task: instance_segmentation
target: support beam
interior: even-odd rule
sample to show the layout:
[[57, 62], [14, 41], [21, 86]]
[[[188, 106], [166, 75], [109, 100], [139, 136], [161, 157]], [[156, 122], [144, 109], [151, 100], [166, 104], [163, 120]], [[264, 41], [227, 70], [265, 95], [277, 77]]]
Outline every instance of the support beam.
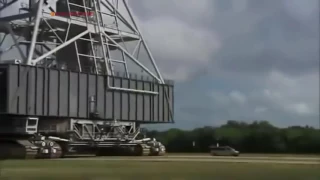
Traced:
[[129, 53], [122, 47], [116, 42], [108, 35], [104, 33], [104, 34], [112, 43], [116, 44], [118, 48], [122, 50], [125, 54], [139, 66], [144, 70], [150, 75], [156, 79], [160, 82], [162, 81], [143, 65], [143, 64], [138, 61]]
[[140, 29], [134, 19], [130, 9], [126, 1], [127, 0], [123, 0], [123, 2], [133, 23], [136, 28], [140, 33], [140, 35], [142, 42], [145, 47], [147, 51], [147, 53], [152, 62], [152, 63], [155, 68], [158, 75], [160, 79], [162, 84], [166, 84], [165, 83], [160, 72], [158, 68], [150, 51], [150, 50], [146, 44], [142, 34], [139, 30]]
[[23, 19], [31, 17], [35, 15], [35, 12], [30, 12], [32, 13], [17, 14], [19, 15], [8, 16], [1, 18], [0, 17], [0, 22], [9, 22], [11, 21]]
[[18, 1], [19, 0], [12, 0], [12, 1], [8, 3], [7, 1], [7, 3], [3, 3], [3, 5], [4, 6], [0, 7], [0, 11], [1, 11], [6, 8]]
[[26, 65], [31, 65], [32, 58], [34, 53], [34, 50], [37, 39], [39, 27], [40, 22], [41, 18], [41, 14], [44, 0], [39, 0], [39, 2], [37, 3], [39, 3], [36, 16], [35, 23], [33, 31], [33, 35], [31, 41], [30, 49], [29, 50], [27, 62], [23, 62], [26, 63], [28, 64]]
[[21, 57], [23, 60], [25, 62], [27, 58], [23, 52], [19, 45], [19, 43], [16, 37], [15, 36], [13, 31], [11, 27], [7, 22], [5, 25], [5, 26], [8, 30], [14, 42], [14, 43], [18, 50], [21, 56]]
[[75, 41], [85, 35], [90, 31], [88, 30], [87, 30], [83, 32], [74, 37], [67, 41], [63, 44], [57, 47], [46, 53], [34, 60], [31, 61], [33, 61], [32, 64], [33, 65], [34, 65], [38, 62], [42, 60], [44, 58], [63, 48], [67, 46]]
[[[139, 34], [139, 31], [135, 28], [137, 27], [134, 27], [127, 21], [126, 20], [122, 14], [122, 13], [117, 10], [117, 8], [112, 5], [113, 4], [108, 1], [108, 0], [104, 0], [109, 4], [109, 7], [110, 5], [112, 9], [113, 8], [114, 13], [115, 11], [117, 15], [120, 20], [121, 21], [125, 24], [133, 31], [138, 34]], [[103, 5], [111, 11], [112, 11], [112, 10], [108, 7], [102, 2]]]

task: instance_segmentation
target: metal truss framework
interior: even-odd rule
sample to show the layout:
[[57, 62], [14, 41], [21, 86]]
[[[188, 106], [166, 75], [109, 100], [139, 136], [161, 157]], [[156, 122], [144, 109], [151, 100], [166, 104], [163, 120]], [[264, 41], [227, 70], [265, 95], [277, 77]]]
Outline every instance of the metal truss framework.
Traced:
[[[93, 121], [89, 120], [65, 119], [64, 121], [69, 125], [67, 133], [74, 134], [69, 137], [73, 137], [73, 141], [79, 141], [88, 140], [97, 142], [102, 141], [107, 141], [132, 142], [136, 141], [137, 136], [141, 133], [141, 127], [134, 122], [120, 122], [116, 120], [110, 121], [97, 120]], [[32, 118], [28, 117], [26, 123], [26, 129], [32, 128], [38, 132], [43, 133], [48, 133], [57, 132], [57, 126], [52, 126], [49, 124], [44, 125], [46, 126], [41, 126], [39, 130], [38, 125], [38, 118]], [[31, 127], [28, 123], [31, 120], [36, 120], [37, 123], [33, 123]], [[28, 133], [32, 135], [29, 129]]]
[[[17, 0], [0, 0], [0, 9], [2, 15], [0, 17], [0, 32], [5, 34], [3, 39], [0, 39], [0, 56], [14, 49], [20, 56], [12, 61], [34, 66], [51, 67], [81, 72], [89, 72], [95, 74], [114, 75], [122, 72], [124, 77], [130, 78], [132, 74], [141, 74], [151, 80], [161, 84], [165, 84], [164, 80], [146, 43], [133, 16], [126, 0]], [[142, 93], [157, 95], [159, 92], [134, 89], [129, 89], [113, 86], [107, 81], [108, 89], [119, 91]], [[4, 40], [10, 36], [14, 44], [8, 47], [4, 47]], [[94, 14], [91, 16], [72, 16], [73, 12], [80, 12], [83, 14]], [[62, 12], [67, 16], [51, 16], [57, 12]], [[165, 92], [165, 97], [170, 107], [168, 92]], [[17, 10], [10, 14], [10, 13], [13, 8]]]
[[110, 122], [102, 121], [95, 121], [95, 122], [84, 120], [76, 120], [72, 119], [70, 123], [71, 124], [71, 128], [70, 130], [76, 134], [76, 137], [82, 140], [105, 141], [107, 140], [112, 141], [117, 141], [115, 140], [122, 141], [130, 142], [134, 141], [139, 134], [140, 132], [140, 127], [136, 127], [136, 124], [132, 122], [122, 122], [120, 123], [115, 120]]
[[[0, 54], [9, 51], [13, 48], [17, 48], [23, 63], [30, 65], [53, 67], [91, 73], [113, 75], [117, 72], [124, 72], [126, 77], [130, 77], [130, 73], [141, 73], [162, 84], [164, 81], [151, 53], [134, 19], [126, 0], [28, 0], [29, 3], [20, 3], [19, 13], [0, 18], [0, 33], [6, 33], [5, 37], [10, 34], [15, 45], [5, 48], [1, 48]], [[85, 14], [92, 12], [93, 16], [73, 16], [70, 14], [66, 16], [52, 16], [51, 12], [74, 12], [76, 11]], [[18, 0], [3, 0], [0, 3], [2, 12], [15, 4]], [[0, 48], [4, 40], [0, 40]], [[21, 48], [22, 45], [28, 47], [25, 49]]]

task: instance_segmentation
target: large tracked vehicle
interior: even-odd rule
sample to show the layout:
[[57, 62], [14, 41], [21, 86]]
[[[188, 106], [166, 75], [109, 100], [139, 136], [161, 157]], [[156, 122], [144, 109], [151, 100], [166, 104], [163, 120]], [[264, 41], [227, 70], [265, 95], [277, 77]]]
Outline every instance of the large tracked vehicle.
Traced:
[[173, 123], [173, 81], [164, 80], [144, 39], [125, 0], [0, 0], [0, 158], [59, 158], [74, 154], [94, 154], [98, 156], [118, 155], [123, 156], [141, 156], [145, 155], [154, 156], [163, 155], [166, 150], [163, 144], [152, 138], [145, 137], [141, 125], [148, 124]]

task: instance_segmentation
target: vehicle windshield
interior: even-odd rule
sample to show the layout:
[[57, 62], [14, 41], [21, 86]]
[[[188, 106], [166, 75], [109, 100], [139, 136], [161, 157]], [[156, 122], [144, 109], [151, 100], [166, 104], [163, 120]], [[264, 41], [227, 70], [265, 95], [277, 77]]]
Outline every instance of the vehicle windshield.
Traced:
[[226, 147], [226, 150], [236, 151], [234, 149], [230, 147]]

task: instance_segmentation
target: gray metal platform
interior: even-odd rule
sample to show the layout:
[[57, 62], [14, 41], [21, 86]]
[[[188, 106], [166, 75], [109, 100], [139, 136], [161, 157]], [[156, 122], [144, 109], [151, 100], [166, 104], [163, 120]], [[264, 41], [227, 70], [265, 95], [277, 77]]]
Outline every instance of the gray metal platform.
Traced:
[[[99, 119], [115, 119], [123, 121], [132, 121], [142, 123], [173, 123], [173, 102], [174, 98], [173, 85], [173, 81], [165, 81], [167, 84], [160, 84], [151, 80], [143, 79], [143, 77], [131, 76], [128, 79], [120, 75], [110, 76], [76, 72], [31, 66], [2, 64], [0, 67], [0, 122], [1, 120], [1, 115], [18, 115], [63, 118], [92, 119], [91, 113], [95, 113]], [[109, 89], [107, 85], [107, 80], [112, 87], [133, 89], [156, 92], [155, 94], [138, 92]], [[91, 102], [91, 99], [96, 100]]]

